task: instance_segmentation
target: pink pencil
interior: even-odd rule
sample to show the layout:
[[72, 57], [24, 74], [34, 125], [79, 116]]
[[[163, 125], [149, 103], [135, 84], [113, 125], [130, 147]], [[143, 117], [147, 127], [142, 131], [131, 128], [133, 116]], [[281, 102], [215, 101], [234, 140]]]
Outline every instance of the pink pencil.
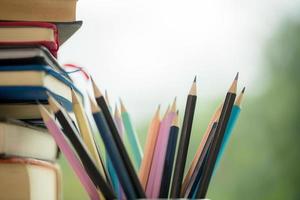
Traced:
[[81, 182], [83, 186], [92, 200], [99, 200], [99, 196], [97, 190], [95, 186], [89, 177], [86, 173], [83, 167], [73, 151], [70, 147], [64, 136], [62, 132], [55, 122], [50, 114], [44, 107], [40, 105], [39, 108], [44, 122], [47, 128], [53, 137], [60, 149], [63, 153]]
[[169, 130], [171, 126], [174, 116], [175, 118], [176, 112], [176, 99], [175, 99], [170, 112], [165, 116], [162, 122], [160, 127], [155, 150], [150, 173], [148, 182], [146, 190], [146, 194], [148, 198], [158, 198], [159, 196], [160, 187], [164, 163], [169, 135]]

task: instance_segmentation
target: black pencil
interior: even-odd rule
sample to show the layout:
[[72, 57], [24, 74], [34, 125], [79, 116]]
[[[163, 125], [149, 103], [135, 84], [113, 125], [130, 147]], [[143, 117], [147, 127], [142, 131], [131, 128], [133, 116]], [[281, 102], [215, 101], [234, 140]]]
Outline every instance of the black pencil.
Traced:
[[188, 150], [192, 126], [197, 97], [196, 81], [196, 77], [195, 77], [187, 99], [184, 117], [181, 133], [179, 143], [178, 149], [173, 176], [172, 184], [171, 189], [170, 198], [176, 198], [180, 197], [181, 187], [183, 179], [184, 173], [184, 169], [185, 167]]
[[67, 113], [66, 113], [56, 100], [49, 94], [48, 93], [49, 99], [48, 97], [48, 101], [52, 110], [57, 118], [62, 128], [64, 133], [69, 140], [73, 146], [80, 159], [81, 160], [84, 167], [94, 184], [100, 189], [103, 195], [106, 199], [112, 199], [116, 198], [116, 197], [112, 189], [105, 181], [105, 180], [100, 173], [97, 168], [88, 151], [80, 137], [78, 132]]
[[104, 97], [92, 79], [93, 87], [94, 92], [96, 101], [98, 105], [102, 111], [105, 118], [107, 124], [115, 141], [115, 142], [120, 153], [125, 166], [128, 174], [130, 175], [130, 177], [132, 184], [135, 188], [134, 188], [138, 199], [139, 198], [146, 198], [145, 193], [140, 182], [136, 172], [131, 161], [124, 145], [122, 139], [121, 139], [116, 126], [107, 105]]
[[168, 195], [170, 186], [170, 182], [172, 174], [174, 163], [174, 159], [176, 150], [178, 134], [179, 130], [178, 115], [178, 110], [177, 113], [172, 123], [172, 125], [169, 132], [169, 136], [166, 153], [163, 171], [161, 182], [161, 184], [159, 198], [168, 198]]
[[184, 198], [193, 198], [194, 191], [197, 190], [197, 187], [203, 171], [203, 167], [208, 154], [210, 148], [215, 135], [217, 124], [217, 122], [214, 122], [209, 133], [209, 135], [201, 153], [196, 165], [195, 170], [194, 170], [186, 189], [186, 190], [184, 193]]
[[238, 77], [238, 72], [235, 78], [226, 95], [222, 110], [220, 115], [219, 122], [216, 128], [216, 134], [211, 146], [210, 150], [210, 154], [207, 159], [207, 160], [204, 165], [203, 170], [203, 176], [202, 176], [199, 184], [199, 188], [196, 194], [196, 198], [205, 198], [209, 185], [214, 169], [217, 157], [221, 146], [226, 128], [231, 112], [236, 97], [236, 93]]

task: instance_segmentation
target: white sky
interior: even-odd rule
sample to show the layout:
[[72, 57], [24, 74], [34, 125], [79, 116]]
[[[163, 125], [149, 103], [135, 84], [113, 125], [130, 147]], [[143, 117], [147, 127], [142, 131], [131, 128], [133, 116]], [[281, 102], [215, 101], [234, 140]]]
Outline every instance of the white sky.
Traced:
[[199, 99], [213, 98], [225, 93], [236, 72], [240, 71], [240, 83], [247, 86], [247, 93], [253, 96], [258, 89], [258, 82], [262, 80], [261, 55], [263, 46], [265, 41], [279, 24], [283, 16], [295, 13], [299, 10], [300, 0], [213, 0], [173, 1], [159, 0], [146, 1], [138, 0], [134, 1], [120, 0], [78, 0], [77, 19], [84, 22], [82, 28], [65, 44], [61, 47], [59, 55], [61, 63], [69, 62], [78, 64], [87, 69], [93, 76], [100, 88], [109, 90], [111, 101], [121, 96], [136, 121], [139, 117], [149, 119], [158, 103], [162, 103], [164, 107], [177, 95], [180, 107], [183, 111], [186, 95], [195, 74], [198, 78]]

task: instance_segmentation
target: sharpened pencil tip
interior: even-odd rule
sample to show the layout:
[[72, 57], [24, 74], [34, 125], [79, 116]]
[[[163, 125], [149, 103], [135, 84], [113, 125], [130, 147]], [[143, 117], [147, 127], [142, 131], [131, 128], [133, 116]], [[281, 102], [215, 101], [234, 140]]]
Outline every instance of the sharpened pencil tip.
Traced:
[[234, 80], [238, 80], [239, 74], [239, 72], [237, 72], [237, 73]]
[[92, 112], [92, 113], [99, 112], [101, 111], [97, 104], [96, 104], [94, 99], [88, 94], [88, 99], [89, 99]]
[[121, 98], [119, 98], [120, 105], [121, 109], [121, 113], [126, 112], [126, 109], [124, 104]]
[[192, 84], [191, 88], [189, 92], [189, 96], [190, 95], [196, 96], [197, 94], [197, 85], [195, 81], [192, 83]]
[[241, 92], [244, 93], [245, 92], [245, 88], [244, 86]]
[[60, 104], [55, 100], [57, 99], [53, 99], [55, 98], [49, 93], [48, 94], [48, 101], [50, 106], [53, 111], [54, 112], [58, 112], [56, 111], [62, 110], [62, 108]]
[[115, 107], [115, 113], [114, 114], [115, 118], [119, 118], [120, 117], [120, 113], [116, 102]]
[[171, 107], [171, 111], [174, 112], [176, 112], [176, 105], [177, 97], [175, 97], [173, 103]]
[[43, 119], [44, 122], [48, 121], [51, 117], [51, 115], [43, 105], [39, 104], [38, 103], [39, 110]]
[[90, 76], [93, 88], [93, 91], [96, 98], [103, 96], [100, 90], [97, 86], [93, 78], [91, 77]]
[[197, 78], [197, 75], [195, 75], [193, 82], [196, 82]]

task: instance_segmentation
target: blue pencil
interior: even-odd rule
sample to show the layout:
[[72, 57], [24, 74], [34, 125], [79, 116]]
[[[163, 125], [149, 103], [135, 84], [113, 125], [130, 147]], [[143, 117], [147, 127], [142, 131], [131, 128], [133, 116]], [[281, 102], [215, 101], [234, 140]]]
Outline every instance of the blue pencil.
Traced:
[[179, 129], [178, 118], [178, 110], [177, 113], [174, 119], [173, 120], [172, 125], [169, 132], [169, 137], [165, 159], [162, 177], [161, 182], [162, 180], [161, 184], [159, 198], [168, 198], [169, 189], [170, 185], [171, 178], [174, 164], [174, 159], [176, 150], [178, 133]]
[[123, 189], [128, 200], [129, 199], [136, 199], [137, 197], [133, 186], [130, 181], [130, 179], [117, 147], [109, 128], [106, 122], [102, 112], [100, 109], [93, 100], [90, 99], [91, 108], [94, 120], [103, 140], [107, 153], [108, 153], [116, 172]]

